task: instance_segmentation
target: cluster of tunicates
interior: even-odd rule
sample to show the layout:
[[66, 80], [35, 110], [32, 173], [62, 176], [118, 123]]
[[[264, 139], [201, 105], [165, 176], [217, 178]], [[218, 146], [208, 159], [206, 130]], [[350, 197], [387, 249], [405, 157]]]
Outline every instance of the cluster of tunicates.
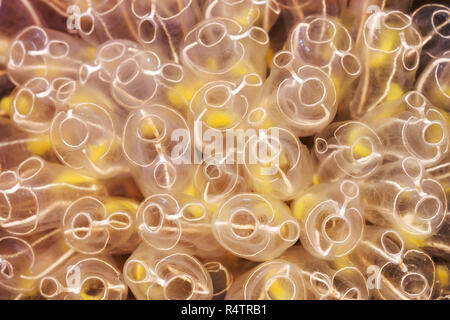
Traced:
[[0, 299], [80, 299], [84, 300], [297, 299], [450, 299], [450, 226], [448, 197], [450, 188], [450, 8], [443, 4], [416, 5], [413, 0], [323, 0], [50, 0], [22, 1], [0, 0]]

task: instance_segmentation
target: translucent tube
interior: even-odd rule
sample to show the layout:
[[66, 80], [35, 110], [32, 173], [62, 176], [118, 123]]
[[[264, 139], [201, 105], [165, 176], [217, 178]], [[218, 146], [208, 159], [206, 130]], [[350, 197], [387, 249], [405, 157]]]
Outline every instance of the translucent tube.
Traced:
[[299, 136], [309, 136], [321, 131], [332, 121], [336, 113], [337, 106], [336, 105], [337, 99], [335, 85], [329, 76], [317, 66], [305, 65], [289, 51], [280, 51], [275, 56], [273, 60], [271, 72], [264, 84], [263, 94], [258, 106], [268, 111], [268, 120], [274, 126], [278, 125], [289, 129]]
[[433, 257], [437, 257], [446, 260], [448, 260], [450, 256], [450, 238], [449, 234], [450, 228], [450, 217], [447, 209], [447, 213], [444, 222], [438, 232], [432, 236], [425, 239], [420, 239], [413, 237], [409, 237], [405, 239], [411, 247], [414, 247], [420, 250], [424, 251]]
[[90, 196], [86, 196], [72, 202], [65, 212], [62, 222], [62, 229], [66, 243], [73, 249], [78, 252], [89, 255], [98, 254], [125, 254], [130, 253], [136, 248], [140, 241], [137, 231], [136, 214], [138, 206], [137, 202], [130, 199], [120, 198], [97, 198]]
[[[263, 78], [266, 72], [265, 53], [267, 51], [269, 40], [267, 33], [263, 29], [256, 27], [252, 27], [245, 31], [242, 26], [235, 21], [227, 18], [215, 18], [203, 21], [187, 34], [184, 43], [181, 54], [183, 65], [193, 73], [192, 78], [200, 77], [206, 80], [215, 80], [218, 78], [225, 80], [240, 79], [245, 75], [251, 73], [256, 73]], [[190, 77], [185, 81], [192, 81]]]
[[450, 70], [450, 50], [429, 63], [422, 72], [416, 82], [416, 89], [424, 95], [433, 105], [446, 111], [450, 111]]
[[314, 146], [313, 150], [318, 161], [317, 170], [313, 180], [315, 184], [329, 181], [333, 182], [346, 177], [359, 180], [368, 177], [376, 172], [377, 168], [382, 164], [384, 153], [384, 147], [380, 138], [373, 129], [363, 122], [355, 121], [347, 121], [343, 122], [336, 122], [332, 124], [315, 137]]
[[288, 249], [280, 258], [296, 265], [301, 270], [305, 285], [307, 299], [334, 300], [367, 300], [369, 297], [369, 293], [366, 279], [362, 272], [351, 263], [347, 263], [343, 266], [337, 267], [332, 267], [325, 261], [312, 256], [300, 246], [295, 246]]
[[366, 270], [370, 277], [368, 284], [371, 289], [371, 295], [377, 298], [392, 300], [420, 300], [429, 299], [433, 291], [435, 279], [435, 266], [433, 261], [428, 255], [421, 251], [413, 249], [406, 248], [404, 241], [400, 235], [394, 230], [372, 226], [368, 226], [363, 240], [350, 257], [362, 270]]
[[136, 22], [131, 12], [130, 0], [102, 0], [98, 1], [82, 0], [72, 1], [72, 5], [68, 7], [67, 13], [69, 14], [67, 25], [69, 32], [77, 33], [85, 40], [95, 45], [100, 44], [112, 39], [123, 39], [132, 40], [138, 42], [136, 26]]
[[64, 265], [50, 275], [43, 277], [39, 283], [39, 292], [42, 297], [49, 300], [126, 300], [128, 289], [125, 284], [121, 273], [111, 261], [112, 259], [106, 256], [91, 257], [78, 254], [73, 257]]
[[408, 12], [412, 4], [412, 0], [365, 0], [361, 1], [347, 1], [345, 7], [341, 6], [341, 10], [339, 17], [348, 29], [351, 34], [353, 39], [358, 42], [363, 37], [364, 25], [368, 18], [373, 14], [382, 11], [397, 10], [403, 12]]
[[353, 93], [344, 99], [343, 104], [347, 107], [346, 111], [353, 120], [359, 118], [369, 111], [375, 109], [379, 103], [396, 99], [412, 88], [418, 68], [422, 42], [421, 36], [412, 24], [411, 17], [399, 11], [385, 11], [377, 10], [366, 20], [361, 38], [356, 44], [355, 48], [361, 55], [362, 73], [355, 85]]
[[235, 282], [235, 279], [244, 273], [255, 267], [258, 263], [232, 255], [233, 254], [227, 252], [219, 257], [208, 259], [202, 259], [203, 264], [207, 271], [208, 271], [213, 283], [213, 300], [223, 300]]
[[176, 0], [158, 1], [136, 0], [131, 0], [131, 10], [134, 16], [137, 20], [137, 27], [138, 39], [143, 46], [164, 56], [169, 56], [174, 61], [178, 63], [179, 59], [178, 52], [180, 45], [187, 34], [203, 17], [200, 6], [204, 5], [198, 1], [192, 0]]
[[156, 194], [147, 198], [139, 207], [137, 214], [137, 220], [139, 235], [146, 243], [158, 250], [167, 251], [173, 249], [180, 250], [187, 253], [206, 258], [216, 257], [224, 254], [224, 250], [214, 237], [211, 230], [211, 224], [212, 214], [207, 206], [201, 201], [193, 197], [179, 195], [175, 198], [168, 194]]
[[100, 45], [95, 52], [95, 59], [92, 64], [84, 63], [79, 69], [79, 78], [81, 83], [83, 84], [87, 83], [89, 79], [94, 78], [109, 83], [113, 82], [119, 64], [139, 52], [139, 47], [137, 43], [127, 40], [120, 40], [112, 39]]
[[307, 187], [312, 183], [312, 162], [308, 149], [289, 131], [278, 127], [274, 127], [267, 130], [259, 131], [258, 135], [253, 135], [249, 138], [244, 147], [244, 164], [249, 184], [256, 192], [267, 195], [271, 197], [283, 200], [291, 200], [297, 196]]
[[66, 109], [66, 106], [57, 98], [62, 98], [65, 89], [66, 93], [75, 87], [75, 81], [69, 78], [56, 78], [50, 82], [45, 77], [36, 77], [29, 80], [22, 86], [17, 88], [13, 95], [13, 99], [10, 111], [10, 117], [17, 127], [23, 130], [31, 133], [46, 134], [50, 129], [51, 123], [53, 119], [58, 112]]
[[287, 42], [288, 49], [304, 64], [317, 66], [323, 69], [333, 81], [336, 88], [337, 100], [341, 101], [353, 82], [360, 76], [362, 68], [360, 61], [354, 50], [352, 38], [346, 28], [336, 19], [323, 16], [309, 16], [303, 21], [296, 25], [290, 36], [290, 41]]
[[233, 283], [226, 296], [226, 300], [304, 300], [306, 297], [306, 286], [304, 282], [302, 270], [295, 263], [280, 259], [275, 259], [260, 264], [249, 271], [239, 276]]
[[214, 235], [219, 243], [226, 249], [235, 255], [241, 257], [254, 261], [263, 261], [275, 258], [282, 254], [286, 249], [294, 244], [298, 239], [300, 233], [300, 229], [298, 224], [292, 216], [286, 204], [278, 200], [263, 197], [257, 194], [247, 193], [236, 195], [230, 198], [215, 212], [212, 224], [212, 228]]
[[[339, 0], [326, 0], [322, 1], [306, 0], [275, 0], [282, 9], [282, 14], [286, 30], [290, 30], [295, 25], [299, 22], [304, 20], [306, 16], [307, 17], [313, 15], [332, 16], [334, 17], [339, 15], [341, 8]], [[346, 4], [347, 6], [351, 4]]]
[[31, 26], [21, 31], [12, 42], [8, 54], [8, 60], [7, 65], [9, 78], [16, 85], [24, 84], [30, 79], [38, 76], [43, 77], [50, 81], [55, 78], [62, 77], [67, 77], [73, 79], [77, 79], [80, 67], [83, 62], [91, 61], [94, 57], [94, 49], [81, 41], [66, 34], [49, 29], [45, 29], [37, 26]]
[[194, 257], [181, 251], [159, 251], [142, 243], [130, 257], [125, 264], [123, 273], [124, 273], [125, 282], [138, 300], [208, 300], [212, 298], [213, 291], [211, 279], [208, 272], [202, 264]]
[[215, 162], [211, 159], [205, 159], [196, 169], [194, 176], [194, 185], [195, 189], [201, 198], [209, 205], [215, 208], [222, 203], [229, 197], [239, 193], [250, 191], [247, 181], [244, 178], [243, 165], [235, 163], [236, 156], [236, 152], [229, 152], [221, 161]]
[[411, 91], [394, 101], [386, 102], [378, 106], [373, 111], [366, 114], [361, 120], [368, 124], [379, 136], [385, 148], [384, 158], [388, 160], [402, 159], [407, 156], [415, 157], [423, 166], [428, 167], [437, 164], [447, 155], [450, 144], [450, 134], [449, 127], [444, 114], [430, 104], [424, 96], [419, 91]]
[[357, 184], [350, 180], [345, 180], [341, 182], [333, 184], [321, 184], [307, 189], [302, 196], [292, 202], [291, 207], [294, 216], [299, 222], [301, 228], [300, 239], [303, 247], [311, 254], [320, 259], [332, 260], [346, 255], [354, 249], [361, 239], [363, 235], [365, 223], [359, 199], [359, 188]]
[[420, 162], [413, 158], [408, 157], [396, 162], [383, 165], [376, 173], [360, 185], [360, 197], [366, 219], [372, 223], [382, 226], [389, 226], [420, 238], [426, 238], [436, 233], [442, 225], [447, 208], [447, 201], [445, 191], [440, 183], [427, 174]]
[[92, 103], [81, 103], [71, 107], [69, 110], [59, 112], [53, 120], [50, 131], [50, 137], [53, 149], [60, 160], [66, 165], [74, 169], [79, 170], [95, 177], [111, 177], [119, 175], [125, 175], [129, 173], [129, 169], [121, 147], [122, 140], [123, 116], [119, 113], [108, 110], [102, 106]]
[[18, 129], [14, 126], [12, 121], [6, 118], [0, 117], [0, 173], [4, 171], [11, 170], [17, 167], [24, 160], [33, 155], [37, 155], [42, 157], [47, 160], [54, 160], [55, 158], [52, 151], [49, 137], [48, 135], [34, 134], [28, 134]]
[[68, 248], [61, 237], [60, 228], [44, 234], [37, 234], [31, 237], [21, 238], [14, 236], [3, 236], [0, 240], [0, 290], [4, 290], [18, 299], [31, 298], [36, 298], [39, 293], [39, 280], [52, 273], [65, 263], [68, 259], [74, 255], [74, 251]]
[[422, 44], [423, 47], [421, 59], [421, 65], [428, 64], [431, 59], [434, 59], [440, 56], [445, 52], [450, 50], [450, 46], [449, 42], [450, 38], [450, 10], [448, 6], [437, 4], [424, 4], [412, 13], [412, 19], [416, 27], [421, 34], [424, 40]]
[[248, 28], [252, 26], [257, 26], [262, 27], [265, 31], [269, 32], [269, 31], [277, 19], [281, 12], [281, 9], [276, 0], [262, 0], [264, 1], [256, 0], [209, 0], [205, 7], [205, 18], [208, 19], [216, 17], [224, 17], [233, 19], [245, 28]]
[[180, 114], [172, 109], [161, 105], [151, 105], [131, 113], [126, 121], [122, 142], [124, 153], [132, 168], [133, 175], [143, 194], [147, 196], [156, 193], [168, 193], [175, 194], [185, 189], [190, 181], [194, 172], [194, 167], [191, 163], [191, 136], [186, 122]]
[[184, 72], [180, 65], [171, 62], [163, 64], [157, 54], [151, 51], [140, 51], [119, 63], [115, 71], [114, 78], [111, 84], [111, 94], [118, 103], [127, 109], [131, 110], [139, 108], [150, 102], [155, 103], [159, 102], [164, 103], [168, 102], [168, 93], [171, 86], [183, 80]]
[[21, 235], [27, 235], [51, 229], [58, 226], [69, 204], [80, 197], [90, 195], [102, 194], [106, 191], [95, 179], [80, 174], [59, 164], [47, 162], [38, 157], [29, 157], [20, 164], [15, 170], [3, 171], [0, 175], [0, 226], [10, 234]]
[[205, 157], [217, 155], [221, 158], [224, 153], [225, 148], [228, 144], [233, 139], [241, 134], [245, 135], [244, 129], [246, 128], [245, 118], [253, 101], [255, 100], [263, 81], [258, 74], [253, 73], [246, 75], [236, 83], [228, 81], [214, 81], [208, 82], [195, 92], [189, 104], [188, 123], [192, 129], [196, 148], [202, 151], [205, 155]]

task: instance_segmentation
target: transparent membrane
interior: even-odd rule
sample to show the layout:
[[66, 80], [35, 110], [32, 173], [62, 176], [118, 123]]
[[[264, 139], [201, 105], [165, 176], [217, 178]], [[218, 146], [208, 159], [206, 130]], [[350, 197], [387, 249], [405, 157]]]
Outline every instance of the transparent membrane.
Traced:
[[143, 243], [138, 248], [128, 259], [124, 267], [124, 275], [125, 281], [130, 289], [138, 300], [152, 300], [156, 299], [173, 300], [207, 300], [212, 298], [213, 292], [211, 277], [205, 267], [194, 257], [182, 251], [173, 250], [169, 251], [159, 251]]
[[90, 257], [81, 254], [77, 254], [69, 260], [50, 275], [43, 277], [39, 283], [39, 292], [42, 297], [49, 300], [126, 300], [128, 289], [124, 282], [123, 277], [120, 271], [114, 264], [109, 256]]
[[275, 125], [279, 125], [289, 129], [298, 136], [309, 136], [321, 131], [332, 121], [336, 113], [337, 107], [336, 87], [330, 77], [319, 67], [311, 65], [306, 65], [298, 58], [289, 51], [280, 51], [274, 56], [271, 73], [264, 84], [262, 97], [259, 103], [260, 106], [268, 110], [268, 119]]
[[175, 198], [168, 194], [154, 194], [146, 199], [139, 207], [137, 214], [138, 231], [141, 238], [148, 244], [158, 250], [163, 250], [180, 249], [187, 253], [195, 254], [198, 257], [212, 257], [219, 256], [224, 253], [222, 248], [212, 235], [211, 226], [211, 219], [212, 214], [209, 209], [201, 200], [194, 197], [184, 195], [183, 197], [179, 195]]
[[355, 48], [362, 53], [361, 62], [361, 75], [355, 85], [354, 92], [343, 100], [348, 115], [354, 119], [360, 118], [368, 111], [375, 110], [380, 102], [394, 100], [403, 94], [413, 86], [415, 79], [415, 74], [419, 67], [419, 61], [422, 44], [422, 37], [412, 23], [411, 16], [396, 10], [380, 10], [370, 15], [365, 22], [361, 38], [355, 43]]
[[433, 290], [435, 277], [435, 265], [431, 258], [424, 252], [414, 249], [409, 249], [405, 248], [405, 241], [396, 231], [388, 229], [372, 226], [368, 226], [363, 240], [350, 257], [360, 268], [369, 270], [369, 266], [376, 266], [379, 271], [372, 280], [376, 297], [384, 299], [406, 300], [418, 300], [430, 299]]
[[272, 199], [263, 197], [257, 194], [245, 193], [233, 196], [229, 199], [215, 212], [212, 225], [214, 235], [219, 243], [226, 249], [235, 255], [254, 261], [264, 261], [278, 256], [297, 241], [300, 233], [300, 229], [298, 224], [292, 217], [287, 206], [279, 200]]
[[384, 154], [384, 146], [378, 134], [369, 126], [363, 122], [355, 121], [346, 121], [344, 122], [336, 122], [332, 124], [315, 137], [314, 150], [315, 155], [318, 160], [318, 170], [316, 176], [319, 183], [330, 181], [336, 181], [341, 178], [348, 177], [354, 179], [363, 179], [368, 177], [373, 174], [382, 163]]
[[448, 124], [444, 115], [441, 111], [429, 103], [425, 96], [417, 91], [410, 91], [397, 100], [381, 104], [374, 110], [366, 114], [362, 119], [367, 124], [377, 133], [385, 147], [385, 158], [390, 160], [395, 159], [400, 159], [406, 156], [411, 156], [417, 159], [426, 167], [431, 166], [440, 162], [445, 158], [450, 144]]
[[225, 299], [232, 300], [240, 299], [249, 300], [304, 300], [306, 297], [306, 290], [302, 271], [298, 265], [288, 261], [279, 259], [273, 260], [262, 263], [241, 275], [234, 281], [227, 294]]
[[383, 165], [376, 174], [369, 178], [365, 183], [360, 185], [361, 191], [361, 199], [366, 219], [377, 225], [388, 226], [419, 238], [424, 238], [436, 234], [443, 222], [447, 206], [447, 201], [444, 189], [440, 183], [428, 174], [417, 159], [408, 157], [390, 164]]
[[177, 192], [185, 188], [194, 170], [191, 164], [191, 136], [186, 122], [178, 112], [170, 108], [160, 105], [151, 105], [129, 114], [125, 124], [122, 145], [123, 150], [132, 170], [134, 176], [143, 193], [147, 195], [155, 193]]
[[2, 208], [6, 209], [2, 214], [0, 220], [0, 226], [9, 233], [19, 235], [28, 235], [58, 227], [66, 209], [69, 203], [82, 196], [101, 194], [105, 192], [103, 187], [94, 179], [76, 172], [59, 164], [48, 162], [38, 157], [32, 156], [21, 162], [19, 166], [13, 170], [0, 173], [1, 180], [0, 189]]
[[130, 199], [120, 198], [98, 198], [87, 196], [78, 199], [70, 204], [66, 211], [62, 220], [62, 229], [67, 244], [76, 251], [85, 254], [118, 254], [130, 252], [137, 247], [139, 240], [137, 233], [135, 216], [137, 211], [138, 203]]
[[312, 177], [312, 161], [309, 153], [307, 149], [290, 131], [277, 127], [273, 127], [263, 131], [259, 130], [257, 134], [250, 137], [244, 147], [244, 164], [249, 182], [255, 191], [282, 200], [289, 200], [295, 198], [305, 188], [311, 183]]
[[60, 160], [66, 165], [74, 169], [79, 170], [95, 177], [111, 177], [116, 175], [125, 174], [129, 172], [121, 146], [121, 133], [123, 121], [118, 114], [110, 111], [104, 107], [93, 103], [81, 103], [73, 106], [70, 110], [59, 112], [53, 120], [50, 132], [50, 138], [55, 152]]
[[290, 205], [295, 218], [299, 221], [302, 231], [300, 237], [303, 247], [311, 254], [320, 259], [332, 260], [346, 255], [354, 249], [362, 238], [365, 225], [362, 210], [359, 199], [359, 188], [357, 184], [350, 180], [345, 180], [332, 184], [322, 184], [309, 188], [298, 198]]
[[366, 279], [362, 272], [351, 264], [347, 263], [339, 265], [330, 264], [323, 260], [313, 256], [299, 246], [295, 246], [288, 249], [280, 258], [294, 264], [301, 270], [301, 274], [304, 280], [307, 299], [314, 300], [367, 300], [369, 297], [369, 293]]

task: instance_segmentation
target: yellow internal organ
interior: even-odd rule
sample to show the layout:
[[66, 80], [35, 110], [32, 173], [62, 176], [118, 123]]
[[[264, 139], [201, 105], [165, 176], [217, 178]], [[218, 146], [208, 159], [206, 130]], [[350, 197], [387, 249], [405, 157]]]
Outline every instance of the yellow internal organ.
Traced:
[[93, 144], [94, 145], [89, 145], [87, 149], [88, 155], [91, 161], [95, 163], [97, 161], [103, 156], [106, 150], [107, 144], [108, 143], [103, 143], [99, 145]]
[[387, 59], [392, 55], [386, 52], [392, 51], [396, 48], [399, 37], [397, 32], [388, 30], [388, 31], [383, 30], [380, 34], [380, 40], [378, 48], [385, 52], [371, 52], [369, 59], [369, 67], [374, 68], [380, 67], [387, 62]]
[[226, 112], [218, 110], [214, 110], [216, 111], [211, 111], [207, 113], [205, 121], [208, 126], [214, 128], [225, 128], [231, 125], [233, 121], [233, 116], [229, 114]]
[[447, 267], [446, 266], [438, 265], [436, 268], [436, 277], [439, 281], [442, 286], [447, 286], [449, 283], [449, 272]]
[[20, 114], [25, 115], [31, 110], [32, 102], [32, 101], [29, 95], [21, 94], [16, 97], [15, 106], [16, 109]]
[[347, 144], [351, 146], [352, 146], [352, 151], [356, 159], [357, 158], [361, 158], [369, 156], [372, 152], [371, 148], [363, 143], [363, 141], [359, 140], [361, 141], [356, 142], [359, 138], [365, 134], [364, 132], [364, 128], [356, 128], [352, 130], [351, 130], [347, 137]]
[[288, 290], [283, 286], [282, 281], [281, 279], [277, 278], [278, 279], [273, 280], [268, 290], [269, 296], [274, 300], [286, 300], [291, 299], [291, 297]]
[[27, 143], [27, 149], [30, 153], [42, 156], [43, 155], [44, 155], [51, 150], [51, 144], [50, 137], [47, 135], [36, 135], [31, 138]]
[[302, 217], [306, 214], [319, 202], [319, 198], [318, 196], [314, 194], [308, 193], [299, 198], [294, 201], [293, 210], [294, 217], [298, 220], [302, 219]]
[[193, 83], [179, 83], [174, 86], [173, 89], [168, 91], [167, 96], [169, 103], [174, 106], [179, 107], [184, 105], [191, 100], [197, 90], [201, 87], [202, 83], [200, 82], [195, 82]]
[[188, 213], [192, 215], [193, 217], [198, 218], [202, 216], [204, 212], [204, 208], [202, 206], [198, 205], [189, 205], [186, 209]]
[[113, 199], [115, 200], [110, 200], [105, 202], [104, 204], [107, 214], [109, 214], [117, 212], [123, 210], [124, 207], [128, 209], [131, 213], [136, 213], [138, 208], [138, 204], [136, 202], [126, 199]]
[[10, 112], [10, 108], [13, 101], [13, 99], [12, 95], [8, 95], [1, 99], [0, 104], [0, 110], [2, 114], [7, 114]]
[[404, 93], [403, 90], [397, 83], [393, 82], [390, 85], [389, 90], [385, 98], [385, 101], [392, 101], [401, 98]]
[[258, 9], [252, 6], [249, 10], [245, 11], [234, 17], [233, 17], [239, 24], [243, 26], [247, 26], [253, 22], [258, 16]]
[[54, 181], [56, 183], [65, 183], [75, 185], [79, 185], [87, 183], [91, 183], [95, 181], [97, 181], [93, 178], [89, 177], [72, 172], [68, 171], [65, 171], [57, 177]]

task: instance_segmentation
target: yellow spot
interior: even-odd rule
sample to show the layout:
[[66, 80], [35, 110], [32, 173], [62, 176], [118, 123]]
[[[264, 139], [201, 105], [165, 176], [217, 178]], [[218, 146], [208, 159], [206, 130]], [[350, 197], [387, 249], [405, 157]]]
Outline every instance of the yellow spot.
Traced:
[[47, 135], [37, 135], [33, 137], [27, 143], [27, 149], [30, 153], [42, 156], [44, 155], [51, 150], [51, 144], [50, 137]]
[[196, 218], [201, 217], [204, 213], [205, 208], [199, 205], [189, 205], [186, 209], [189, 214]]
[[385, 101], [392, 101], [401, 98], [404, 93], [402, 89], [397, 83], [393, 82], [390, 85], [389, 91], [388, 92], [385, 98]]
[[274, 54], [273, 50], [269, 47], [266, 54], [266, 63], [269, 68], [272, 64], [273, 58], [274, 58]]
[[94, 163], [100, 159], [104, 154], [105, 153], [107, 144], [105, 143], [99, 145], [93, 144], [95, 145], [89, 145], [87, 149], [88, 151], [88, 155], [92, 162], [94, 162]]
[[362, 128], [358, 128], [351, 130], [347, 138], [347, 144], [352, 146], [352, 151], [356, 159], [357, 158], [363, 158], [369, 156], [372, 152], [371, 148], [369, 146], [365, 145], [363, 141], [359, 140], [361, 141], [356, 142], [364, 133]]
[[90, 60], [94, 60], [96, 56], [96, 48], [94, 47], [89, 46], [84, 49], [83, 48], [82, 55], [83, 55], [85, 59]]
[[218, 68], [218, 63], [216, 59], [212, 57], [210, 57], [207, 61], [207, 68], [210, 70], [217, 70]]
[[380, 42], [378, 48], [384, 52], [376, 52], [372, 52], [369, 59], [369, 66], [373, 68], [380, 67], [389, 60], [386, 59], [391, 56], [386, 52], [391, 51], [395, 49], [399, 38], [397, 32], [393, 31], [385, 30], [380, 35]]
[[296, 200], [295, 201], [293, 205], [293, 211], [294, 217], [298, 220], [299, 220], [306, 214], [316, 205], [319, 199], [316, 195], [309, 193], [304, 195]]
[[0, 110], [2, 114], [9, 114], [11, 105], [12, 105], [13, 100], [13, 96], [12, 95], [8, 95], [8, 96], [3, 97], [0, 102]]
[[190, 183], [187, 187], [183, 192], [183, 194], [184, 194], [194, 197], [196, 196], [196, 190], [194, 186], [194, 183]]
[[230, 73], [234, 76], [238, 77], [242, 77], [250, 73], [254, 73], [255, 71], [255, 69], [251, 66], [242, 62], [238, 64], [230, 70]]
[[[333, 74], [331, 76], [332, 81], [333, 81], [338, 99], [338, 101], [341, 96], [341, 81], [338, 77]], [[341, 107], [342, 109], [342, 106]]]
[[[405, 232], [401, 232], [401, 234], [406, 243], [408, 243], [408, 244], [419, 248], [425, 246], [426, 242], [425, 239], [413, 236]], [[410, 197], [409, 193], [408, 196], [405, 197], [408, 198]]]
[[192, 98], [196, 91], [201, 87], [202, 83], [200, 82], [193, 83], [179, 83], [175, 85], [172, 89], [168, 91], [167, 96], [169, 103], [174, 106], [178, 107], [182, 106], [191, 101]]
[[436, 277], [439, 281], [442, 286], [447, 286], [449, 283], [449, 274], [448, 270], [446, 266], [438, 265], [436, 268]]
[[217, 110], [218, 111], [214, 111], [208, 112], [208, 113], [205, 120], [207, 125], [211, 127], [212, 128], [224, 128], [229, 126], [232, 122], [232, 115], [231, 115], [226, 112]]
[[21, 94], [16, 97], [15, 105], [17, 112], [18, 112], [23, 115], [26, 115], [30, 110], [31, 109], [32, 101], [29, 95], [27, 94]]
[[140, 264], [135, 264], [133, 269], [134, 277], [135, 280], [139, 281], [143, 279], [144, 271], [145, 273], [145, 268], [139, 263]]
[[284, 281], [279, 278], [278, 278], [273, 281], [269, 287], [268, 292], [269, 296], [274, 300], [286, 300], [291, 298], [291, 296], [289, 296], [289, 291], [283, 286], [283, 282]]
[[57, 177], [54, 181], [56, 183], [65, 183], [75, 185], [79, 185], [87, 183], [91, 183], [97, 180], [94, 180], [96, 179], [90, 177], [78, 174], [73, 172], [67, 171], [65, 171]]
[[316, 175], [314, 175], [312, 181], [313, 185], [318, 185], [319, 183], [319, 177], [316, 173]]
[[112, 199], [114, 200], [109, 200], [104, 203], [104, 204], [107, 214], [109, 214], [117, 212], [123, 210], [123, 208], [127, 208], [131, 213], [136, 213], [138, 208], [138, 204], [134, 201], [126, 199]]
[[240, 14], [233, 17], [239, 24], [245, 27], [252, 23], [257, 17], [258, 15], [258, 10], [254, 7], [252, 5], [252, 9], [251, 7], [250, 10], [243, 12]]
[[344, 256], [338, 258], [333, 261], [334, 267], [339, 270], [340, 269], [345, 268], [352, 265], [348, 257]]

